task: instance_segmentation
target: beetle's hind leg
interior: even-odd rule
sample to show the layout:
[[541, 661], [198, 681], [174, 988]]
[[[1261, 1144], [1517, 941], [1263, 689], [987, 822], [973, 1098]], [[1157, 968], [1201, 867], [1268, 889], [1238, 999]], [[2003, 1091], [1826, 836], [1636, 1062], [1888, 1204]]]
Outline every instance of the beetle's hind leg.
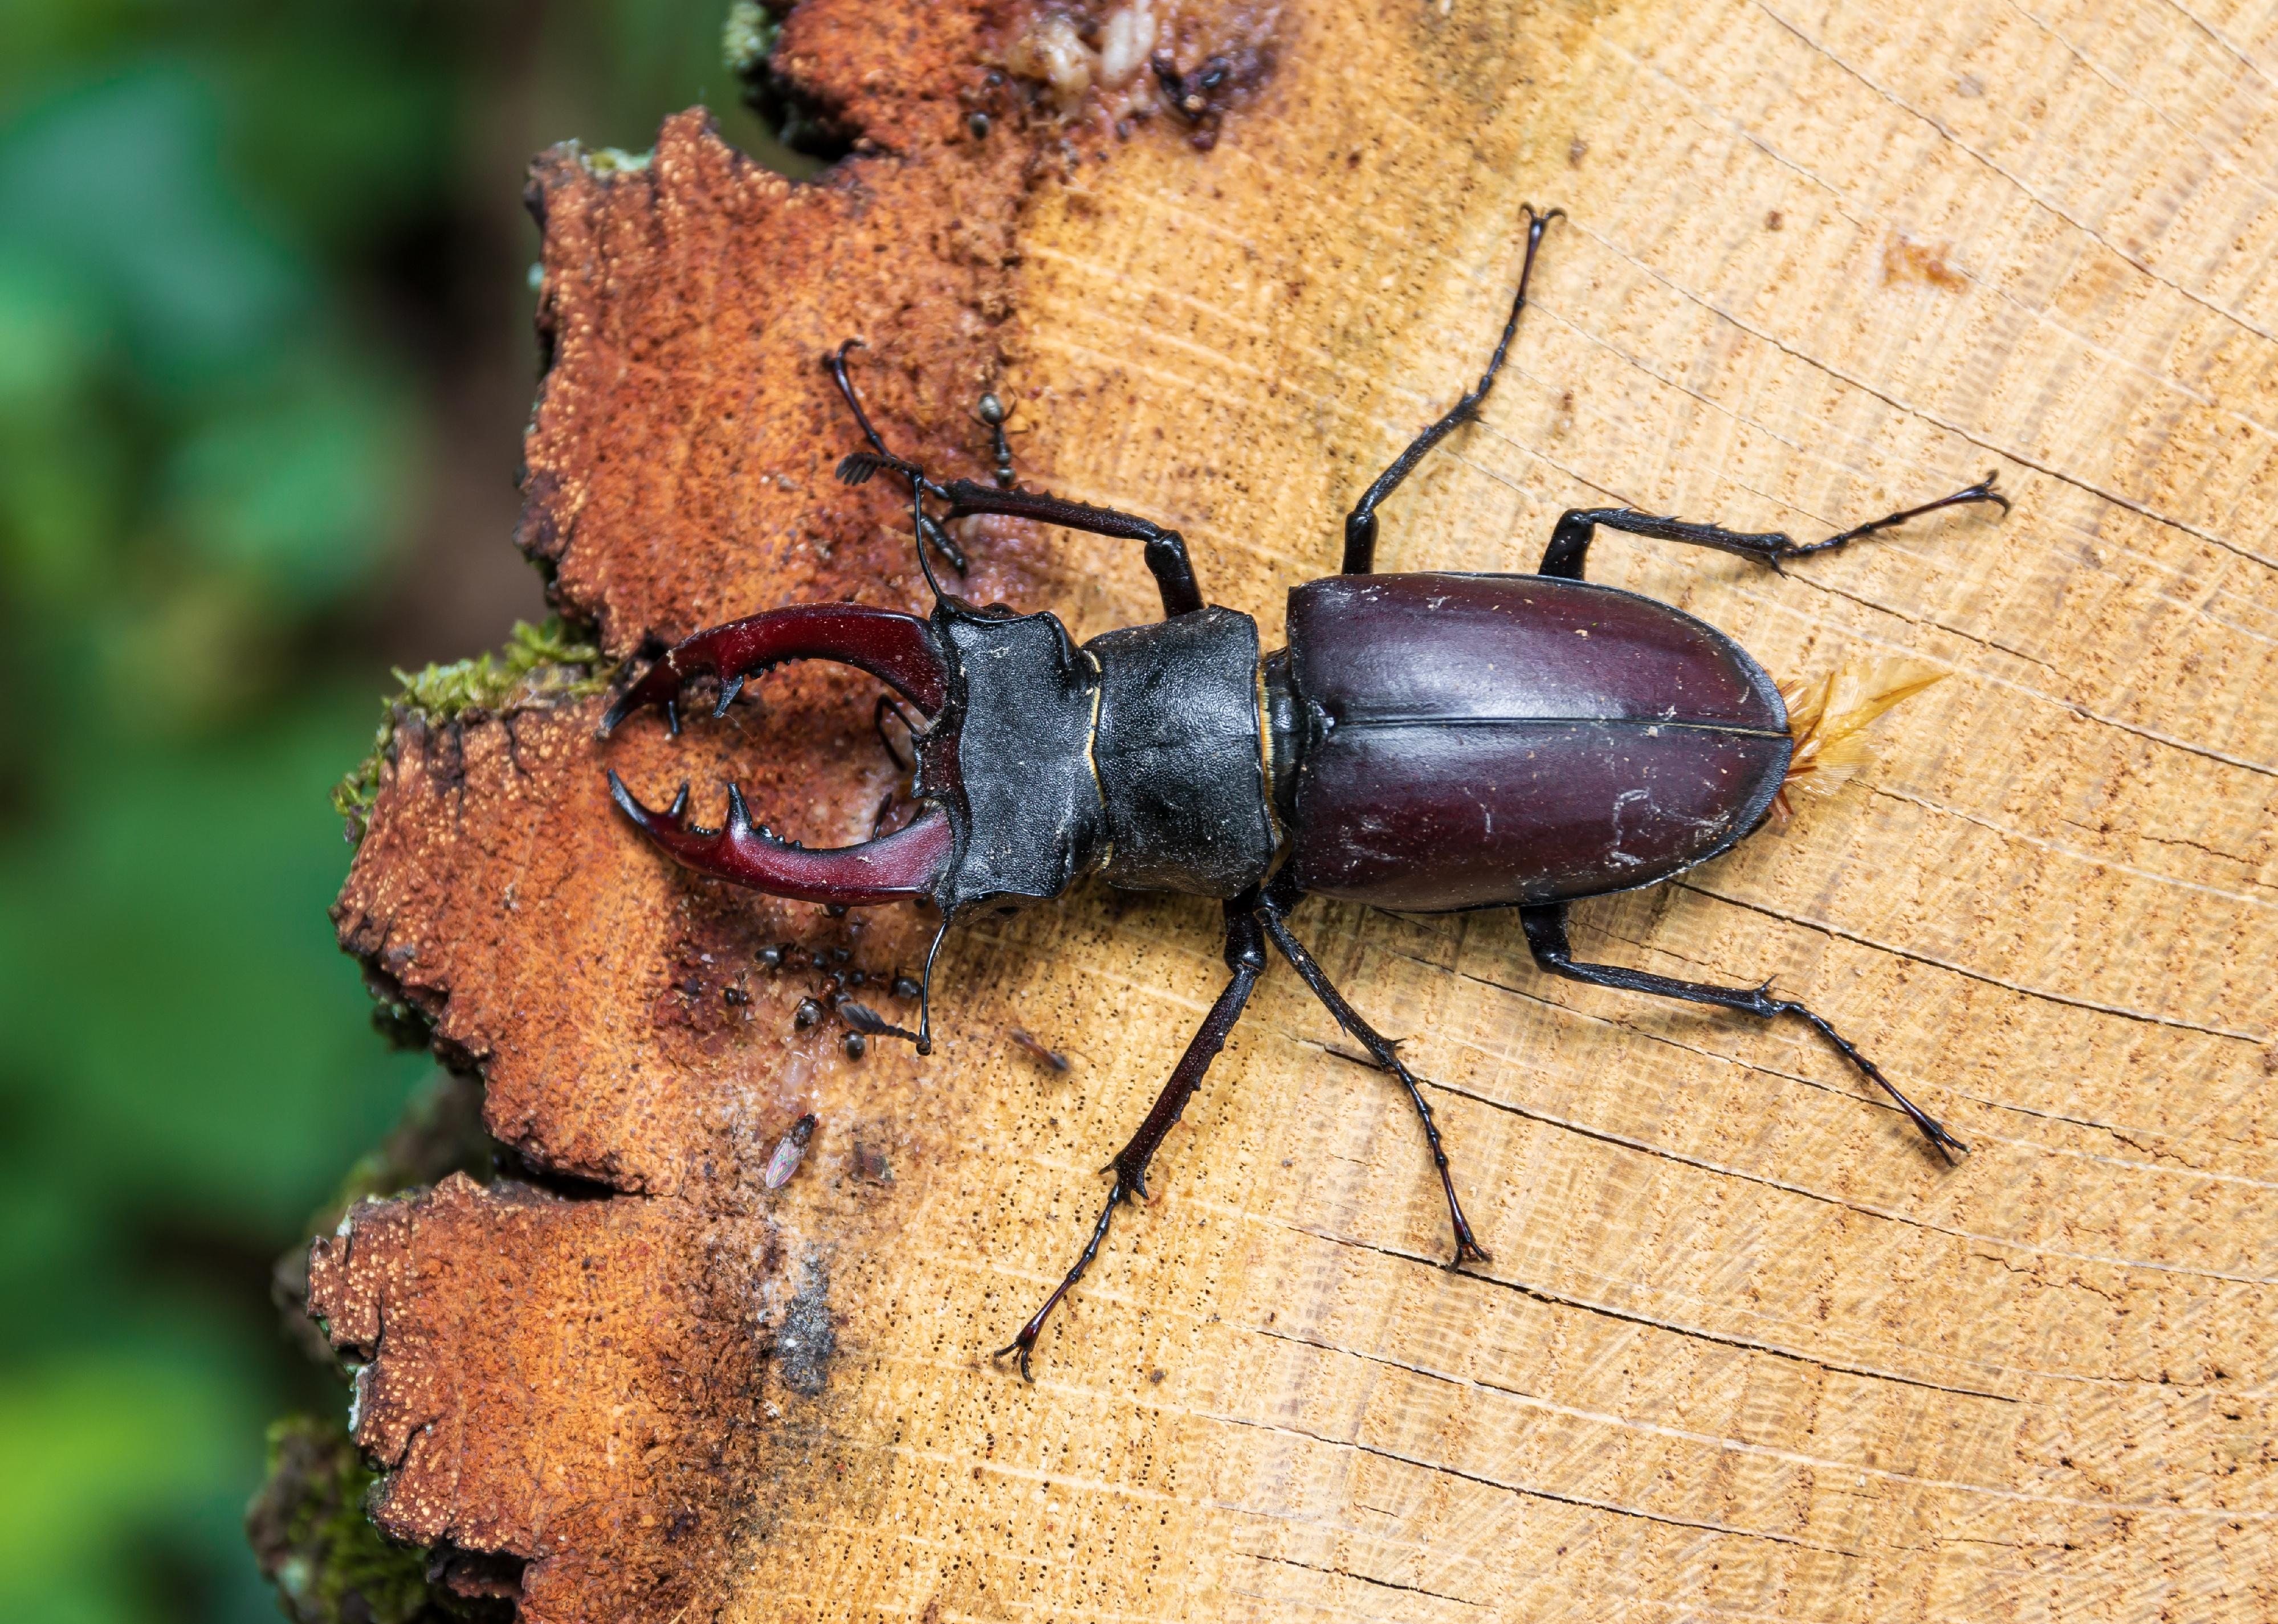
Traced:
[[1577, 962], [1571, 957], [1565, 925], [1566, 903], [1520, 907], [1522, 925], [1537, 965], [1546, 972], [1585, 983], [1713, 1005], [1765, 1018], [1791, 1014], [1802, 1019], [1829, 1041], [1859, 1071], [1885, 1092], [1950, 1164], [1968, 1154], [1968, 1147], [1900, 1092], [1881, 1071], [1825, 1019], [1799, 1002], [1771, 997], [1768, 984], [1754, 988], [1720, 987], [1611, 965]]
[[1435, 1167], [1441, 1180], [1455, 1238], [1456, 1254], [1450, 1265], [1492, 1260], [1477, 1240], [1460, 1204], [1452, 1178], [1450, 1163], [1432, 1110], [1417, 1079], [1400, 1059], [1393, 1045], [1357, 1014], [1308, 951], [1288, 929], [1280, 916], [1287, 903], [1269, 895], [1268, 903], [1260, 911], [1267, 934], [1342, 1028], [1365, 1048], [1380, 1069], [1392, 1072], [1405, 1087], [1420, 1120]]
[[1032, 1380], [1029, 1366], [1032, 1351], [1048, 1315], [1081, 1279], [1106, 1238], [1116, 1208], [1135, 1196], [1146, 1198], [1145, 1171], [1166, 1135], [1177, 1122], [1242, 1014], [1265, 961], [1257, 893], [1253, 890], [1226, 903], [1226, 961], [1232, 974], [1137, 1131], [1112, 1163], [1114, 1178], [1099, 1218], [1075, 1263], [1011, 1343], [996, 1352], [995, 1358], [1017, 1353], [1022, 1378]]
[[1539, 245], [1549, 222], [1563, 214], [1556, 209], [1540, 213], [1527, 204], [1529, 228], [1524, 261], [1516, 296], [1505, 327], [1479, 383], [1444, 416], [1426, 428], [1369, 487], [1346, 519], [1342, 574], [1365, 574], [1372, 572], [1378, 529], [1376, 508], [1395, 492], [1420, 460], [1455, 429], [1473, 417], [1490, 392], [1505, 359], [1526, 302], [1527, 291]]
[[1625, 509], [1571, 510], [1560, 516], [1537, 574], [1576, 580], [1583, 580], [1588, 546], [1597, 526], [1629, 534], [1703, 546], [1755, 559], [1777, 569], [1784, 561], [1841, 548], [1855, 540], [1946, 507], [1976, 503], [1994, 503], [2007, 514], [2010, 499], [1994, 488], [1999, 473], [1991, 471], [1981, 482], [1936, 500], [1892, 513], [1815, 543], [1800, 544], [1783, 532], [1751, 533]]

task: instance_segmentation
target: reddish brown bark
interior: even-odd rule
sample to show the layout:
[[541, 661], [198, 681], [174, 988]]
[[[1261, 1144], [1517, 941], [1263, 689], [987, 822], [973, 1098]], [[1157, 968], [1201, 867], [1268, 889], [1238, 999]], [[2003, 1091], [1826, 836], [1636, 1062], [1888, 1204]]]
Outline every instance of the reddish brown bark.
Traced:
[[[608, 802], [596, 700], [399, 728], [370, 828], [335, 912], [343, 945], [432, 1023], [437, 1047], [485, 1076], [489, 1127], [546, 1186], [452, 1178], [426, 1196], [363, 1208], [314, 1256], [310, 1300], [339, 1347], [362, 1360], [355, 1438], [390, 1473], [372, 1514], [394, 1537], [499, 1556], [532, 1618], [669, 1617], [725, 1564], [727, 1552], [829, 1459], [813, 1407], [829, 1386], [834, 1256], [851, 1251], [908, 1147], [944, 1128], [906, 1109], [842, 1108], [908, 1090], [911, 1060], [889, 1052], [854, 1070], [819, 1032], [787, 1056], [782, 1037], [806, 984], [762, 969], [761, 946], [842, 947], [880, 978], [918, 961], [926, 926], [903, 911], [842, 920], [693, 879], [631, 837]], [[727, 616], [793, 600], [919, 601], [906, 511], [885, 483], [856, 492], [829, 477], [855, 434], [821, 362], [845, 338], [864, 339], [854, 370], [881, 431], [944, 477], [987, 475], [988, 440], [971, 408], [1001, 374], [1014, 223], [1038, 157], [1014, 88], [990, 79], [996, 6], [893, 8], [820, 0], [791, 16], [775, 63], [859, 148], [816, 184], [791, 183], [721, 144], [700, 110], [668, 120], [647, 166], [627, 169], [564, 147], [538, 159], [529, 195], [545, 232], [540, 322], [549, 360], [529, 438], [523, 546], [554, 571], [553, 594], [619, 658]], [[889, 782], [860, 684], [794, 671], [770, 681], [763, 705], [672, 743], [653, 716], [624, 728], [605, 760], [644, 788], [692, 776], [708, 812], [730, 772], [776, 825], [826, 844], [864, 825]], [[828, 1246], [754, 1202], [759, 1170], [820, 1070], [847, 1073], [809, 1182], [829, 1181]], [[967, 588], [982, 600], [1022, 591], [1020, 544], [995, 545]]]

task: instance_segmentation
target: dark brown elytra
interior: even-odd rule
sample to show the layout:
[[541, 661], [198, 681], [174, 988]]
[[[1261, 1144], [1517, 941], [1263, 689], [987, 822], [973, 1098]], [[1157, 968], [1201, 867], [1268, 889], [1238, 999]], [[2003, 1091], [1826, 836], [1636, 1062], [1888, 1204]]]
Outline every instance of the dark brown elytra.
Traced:
[[[1540, 968], [1579, 981], [1808, 1022], [1894, 1102], [1949, 1162], [1967, 1151], [1815, 1011], [1768, 990], [1701, 984], [1573, 958], [1564, 921], [1571, 902], [1653, 884], [1724, 852], [1765, 821], [1793, 753], [1785, 703], [1759, 662], [1719, 630], [1656, 600], [1584, 580], [1587, 547], [1597, 528], [1723, 550], [1777, 567], [1949, 506], [2008, 501], [1985, 481], [1810, 544], [1611, 507], [1564, 513], [1534, 575], [1373, 574], [1378, 508], [1439, 441], [1479, 413], [1515, 335], [1548, 214], [1530, 210], [1524, 263], [1507, 325], [1478, 385], [1407, 446], [1347, 516], [1342, 573], [1290, 591], [1287, 649], [1265, 653], [1250, 617], [1204, 604], [1181, 536], [1138, 516], [1017, 489], [994, 396], [977, 413], [992, 432], [998, 481], [936, 483], [889, 451], [864, 413], [840, 347], [829, 363], [869, 448], [839, 465], [848, 484], [889, 471], [907, 481], [918, 556], [936, 602], [927, 618], [845, 604], [786, 606], [690, 637], [627, 688], [603, 723], [604, 733], [638, 706], [662, 705], [676, 731], [680, 688], [694, 677], [717, 681], [722, 713], [751, 675], [791, 659], [833, 659], [875, 675], [925, 719], [883, 701], [878, 717], [898, 716], [914, 744], [918, 814], [899, 829], [849, 849], [808, 851], [754, 824], [735, 787], [720, 830], [688, 825], [686, 786], [666, 812], [650, 810], [610, 774], [623, 812], [683, 865], [777, 896], [842, 907], [925, 899], [942, 911], [923, 985], [950, 925], [969, 913], [1055, 897], [1092, 872], [1120, 886], [1221, 899], [1228, 980], [1113, 1168], [1109, 1196], [1080, 1256], [1011, 1345], [1024, 1377], [1045, 1317], [1082, 1277], [1240, 1017], [1273, 948], [1286, 958], [1348, 1033], [1409, 1093], [1444, 1190], [1458, 1264], [1487, 1259], [1462, 1210], [1430, 1104], [1393, 1045], [1353, 1010], [1288, 926], [1288, 913], [1308, 894], [1411, 912], [1514, 906]], [[1056, 617], [970, 604], [942, 589], [932, 560], [965, 568], [944, 523], [976, 513], [1015, 516], [1142, 543], [1166, 618], [1074, 644]], [[909, 1036], [849, 1002], [840, 1003], [859, 1033]], [[917, 1048], [930, 1049], [930, 998], [921, 997]]]

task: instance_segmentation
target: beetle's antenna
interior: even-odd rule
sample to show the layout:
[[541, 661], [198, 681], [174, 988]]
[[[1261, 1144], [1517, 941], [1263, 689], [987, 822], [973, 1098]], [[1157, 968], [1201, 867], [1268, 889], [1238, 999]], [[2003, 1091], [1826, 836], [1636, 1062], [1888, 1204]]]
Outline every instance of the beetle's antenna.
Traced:
[[915, 1049], [921, 1056], [931, 1053], [930, 1023], [930, 988], [936, 962], [951, 922], [950, 917], [946, 911], [929, 947], [921, 977], [921, 1018]]
[[1006, 409], [997, 394], [990, 391], [981, 397], [974, 415], [976, 420], [990, 429], [992, 434], [995, 461], [994, 480], [1000, 490], [1013, 490], [1016, 483], [1012, 454], [1005, 429]]

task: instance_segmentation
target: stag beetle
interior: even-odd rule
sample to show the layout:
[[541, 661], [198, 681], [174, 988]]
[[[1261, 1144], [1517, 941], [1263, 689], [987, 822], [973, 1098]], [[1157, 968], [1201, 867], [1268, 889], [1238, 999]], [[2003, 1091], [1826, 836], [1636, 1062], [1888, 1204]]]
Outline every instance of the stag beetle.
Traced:
[[[1380, 507], [1432, 448], [1479, 411], [1513, 341], [1548, 214], [1530, 208], [1524, 261], [1510, 316], [1479, 384], [1419, 435], [1365, 491], [1346, 521], [1342, 573], [1291, 589], [1285, 649], [1266, 653], [1250, 616], [1204, 602], [1181, 535], [1141, 517], [998, 484], [936, 481], [886, 449], [846, 374], [847, 344], [829, 362], [868, 446], [838, 466], [850, 485], [889, 471], [908, 482], [919, 561], [936, 598], [929, 617], [847, 604], [786, 606], [689, 637], [634, 682], [606, 716], [604, 734], [638, 706], [662, 704], [676, 731], [680, 686], [698, 676], [718, 681], [720, 714], [751, 675], [789, 660], [829, 659], [870, 672], [930, 720], [918, 735], [914, 793], [925, 810], [904, 828], [848, 849], [809, 851], [754, 825], [738, 789], [716, 831], [687, 823], [687, 786], [663, 812], [644, 806], [612, 772], [610, 788], [624, 814], [682, 865], [779, 896], [849, 907], [927, 898], [941, 910], [924, 985], [950, 923], [974, 912], [1056, 897], [1094, 872], [1115, 886], [1221, 898], [1229, 980], [1113, 1168], [1106, 1202], [1078, 1259], [1011, 1345], [1024, 1377], [1044, 1319], [1081, 1277], [1234, 1026], [1275, 948], [1344, 1029], [1410, 1094], [1444, 1190], [1458, 1264], [1487, 1259], [1462, 1210], [1433, 1110], [1395, 1048], [1353, 1010], [1288, 926], [1292, 907], [1307, 894], [1412, 912], [1516, 907], [1537, 965], [1571, 980], [1807, 1022], [1891, 1099], [1949, 1162], [1967, 1150], [1818, 1014], [1768, 989], [1710, 986], [1574, 958], [1565, 926], [1571, 903], [1656, 883], [1726, 851], [1764, 822], [1793, 752], [1786, 705], [1763, 667], [1731, 638], [1670, 606], [1584, 579], [1586, 550], [1597, 528], [1726, 551], [1777, 568], [1949, 506], [2009, 502], [1985, 481], [1810, 544], [1617, 508], [1575, 509], [1558, 519], [1537, 574], [1372, 573]], [[1141, 543], [1166, 618], [1074, 644], [1055, 616], [975, 606], [941, 590], [928, 549], [962, 567], [942, 522], [967, 515], [1005, 515]], [[982, 412], [1007, 471], [1000, 409]], [[929, 995], [913, 1039], [930, 1050]]]

